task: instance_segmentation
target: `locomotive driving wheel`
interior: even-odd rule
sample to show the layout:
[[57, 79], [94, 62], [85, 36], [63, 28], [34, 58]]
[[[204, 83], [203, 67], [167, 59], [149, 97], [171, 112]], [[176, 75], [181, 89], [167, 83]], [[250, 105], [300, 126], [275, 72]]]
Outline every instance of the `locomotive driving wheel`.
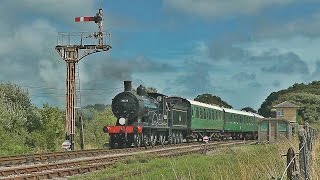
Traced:
[[182, 143], [183, 141], [183, 135], [181, 130], [179, 133], [179, 143]]
[[151, 137], [146, 134], [148, 133], [144, 133], [142, 136], [143, 138], [142, 143], [143, 141], [143, 146], [146, 147], [149, 145], [149, 138]]
[[176, 133], [174, 130], [172, 133], [172, 144], [177, 144], [177, 140]]
[[156, 131], [152, 131], [151, 136], [151, 145], [153, 148], [156, 144], [157, 140], [157, 132]]
[[141, 145], [141, 140], [142, 142], [141, 138], [141, 135], [137, 134], [134, 134], [134, 143], [135, 147], [140, 147]]
[[159, 138], [159, 142], [163, 147], [165, 143], [165, 137], [164, 133], [160, 133]]

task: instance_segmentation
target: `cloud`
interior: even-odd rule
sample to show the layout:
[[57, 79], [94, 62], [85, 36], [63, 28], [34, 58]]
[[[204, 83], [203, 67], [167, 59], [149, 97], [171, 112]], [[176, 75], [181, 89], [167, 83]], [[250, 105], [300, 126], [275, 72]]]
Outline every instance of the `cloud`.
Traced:
[[140, 79], [146, 80], [147, 78], [151, 76], [153, 80], [153, 84], [144, 84], [147, 86], [151, 86], [156, 87], [154, 79], [160, 79], [168, 73], [175, 71], [175, 67], [167, 63], [159, 62], [144, 56], [139, 56], [135, 58], [120, 59], [111, 57], [109, 55], [105, 55], [102, 61], [100, 56], [91, 56], [89, 61], [84, 60], [79, 62], [81, 67], [82, 67], [80, 76], [81, 78], [81, 87], [84, 89], [92, 89], [99, 90], [98, 93], [93, 94], [84, 90], [84, 102], [89, 103], [110, 103], [109, 101], [115, 94], [120, 92], [123, 90], [122, 83], [125, 80], [132, 80], [134, 85], [136, 82], [142, 83]]
[[[56, 31], [46, 20], [38, 20], [33, 22], [27, 26], [21, 26], [13, 33], [9, 36], [4, 37], [0, 37], [3, 41], [0, 41], [0, 47], [5, 47], [0, 49], [0, 53], [1, 57], [5, 57], [4, 63], [8, 66], [0, 66], [3, 67], [9, 67], [12, 65], [16, 65], [15, 71], [26, 71], [31, 72], [38, 71], [39, 63], [44, 57], [49, 57], [53, 55], [54, 51], [55, 39], [49, 40], [52, 38], [56, 37]], [[3, 68], [2, 73], [14, 73], [9, 69]], [[19, 75], [29, 75], [27, 74], [18, 74]]]
[[[221, 84], [224, 80], [222, 73], [224, 73], [224, 69], [220, 67], [214, 63], [209, 61], [206, 59], [202, 59], [196, 58], [200, 54], [193, 54], [195, 55], [189, 55], [182, 59], [192, 59], [190, 60], [185, 60], [183, 64], [184, 64], [184, 71], [172, 77], [167, 86], [164, 90], [170, 94], [187, 97], [192, 99], [196, 97], [197, 95], [205, 93], [211, 93], [217, 95], [222, 95], [226, 93], [231, 93], [233, 90], [224, 84]], [[193, 56], [195, 57], [189, 57]]]
[[[58, 31], [88, 31], [95, 30], [96, 26], [91, 23], [74, 23], [74, 17], [79, 16], [89, 16], [94, 15], [97, 9], [95, 1], [89, 0], [82, 0], [81, 2], [77, 0], [48, 0], [44, 1], [32, 0], [10, 1], [12, 0], [2, 0], [0, 8], [0, 25], [0, 53], [2, 65], [0, 68], [1, 71], [0, 80], [5, 81], [7, 80], [27, 88], [35, 104], [41, 106], [43, 103], [48, 102], [54, 105], [65, 106], [65, 85], [66, 67], [64, 62], [54, 49], [57, 39]], [[100, 74], [95, 76], [96, 72], [93, 70], [87, 74], [85, 70], [81, 69], [81, 79], [84, 83], [80, 85], [85, 89], [88, 82], [96, 82], [93, 77], [97, 77], [99, 80], [97, 87], [102, 88], [108, 87], [108, 83], [112, 86], [116, 85], [114, 81], [131, 77], [130, 66], [129, 60], [128, 63], [124, 62], [120, 65], [115, 62], [107, 69], [103, 69], [103, 67], [97, 67]], [[128, 24], [128, 22], [121, 22], [123, 19], [111, 17], [107, 17], [108, 23], [119, 24]], [[140, 70], [150, 69], [152, 65], [141, 61], [141, 65]], [[115, 67], [114, 71], [108, 71], [112, 75], [110, 81], [102, 71], [111, 69]], [[103, 95], [100, 93], [96, 102], [101, 102]], [[92, 97], [97, 97], [94, 93], [91, 92]], [[101, 54], [93, 57], [101, 58]], [[93, 100], [88, 94], [87, 99]], [[160, 68], [168, 68], [165, 66], [160, 66]], [[98, 76], [102, 74], [104, 79]], [[87, 101], [93, 104], [94, 101]]]
[[218, 61], [228, 59], [238, 59], [239, 57], [243, 58], [244, 57], [248, 57], [249, 53], [247, 49], [244, 49], [241, 45], [241, 43], [250, 41], [249, 40], [249, 38], [244, 33], [236, 32], [231, 32], [227, 33], [221, 33], [218, 38], [208, 42], [207, 45], [208, 52], [208, 56], [214, 60]]
[[122, 60], [113, 58], [109, 58], [104, 61], [100, 62], [93, 67], [95, 71], [95, 75], [96, 77], [105, 78], [110, 78], [116, 80], [121, 80], [131, 79], [132, 74], [135, 73], [145, 73], [152, 72], [156, 73], [163, 72], [170, 72], [175, 70], [175, 68], [171, 65], [167, 63], [165, 63], [157, 62], [144, 56], [139, 56], [135, 58], [123, 59]]
[[266, 17], [268, 16], [263, 17], [261, 21], [256, 21], [253, 28], [255, 37], [259, 38], [273, 38], [282, 39], [290, 37], [301, 36], [312, 37], [310, 38], [318, 37], [320, 34], [320, 15], [319, 11], [314, 13], [310, 12], [309, 13], [305, 13], [304, 16], [292, 17], [289, 15], [288, 19], [284, 18], [280, 18], [276, 19], [272, 16], [273, 17]]
[[276, 80], [272, 82], [272, 85], [275, 87], [280, 87], [281, 82], [278, 80]]
[[263, 1], [251, 0], [230, 0], [226, 1], [216, 0], [200, 0], [196, 1], [192, 0], [163, 0], [163, 5], [167, 8], [192, 16], [196, 15], [204, 18], [209, 19], [225, 16], [248, 15], [256, 14], [263, 9], [267, 7], [274, 6], [280, 6], [287, 5], [295, 1], [292, 0], [280, 0], [282, 1], [276, 0]]
[[[94, 13], [95, 6], [94, 1], [90, 0], [81, 0], [81, 2], [77, 0], [67, 0], [69, 1], [61, 0], [48, 0], [44, 1], [32, 0], [22, 0], [18, 1], [6, 0], [2, 0], [0, 10], [1, 10], [0, 14], [10, 18], [9, 20], [15, 22], [22, 22], [27, 19], [30, 23], [33, 19], [42, 18], [47, 18], [63, 21], [68, 19], [73, 21], [74, 16], [81, 16], [90, 15]], [[88, 14], [85, 13], [88, 12]]]
[[319, 59], [316, 63], [315, 68], [316, 69], [312, 72], [311, 77], [312, 80], [319, 80], [320, 74], [320, 63]]
[[238, 73], [234, 75], [233, 75], [231, 79], [237, 81], [242, 81], [240, 82], [247, 81], [251, 81], [256, 79], [256, 74], [252, 73], [242, 72], [240, 72]]
[[[63, 90], [65, 83], [60, 83], [64, 81], [65, 68], [65, 64], [61, 62], [57, 54], [54, 49], [56, 36], [57, 34], [56, 30], [46, 19], [37, 19], [27, 24], [17, 25], [16, 29], [12, 32], [4, 31], [0, 36], [1, 39], [0, 44], [0, 53], [2, 66], [0, 67], [1, 73], [1, 80], [8, 80], [28, 89], [32, 99], [37, 99], [36, 104], [40, 106], [47, 101], [56, 105], [61, 105], [65, 98], [58, 97], [58, 94], [65, 94]], [[46, 87], [52, 87], [60, 90], [47, 89]], [[43, 93], [47, 91], [47, 95]], [[34, 88], [36, 87], [43, 87], [41, 88]]]
[[[264, 73], [291, 74], [309, 75], [310, 73], [309, 66], [313, 66], [312, 65], [309, 59], [312, 58], [306, 54], [306, 53], [299, 49], [301, 43], [304, 44], [312, 44], [313, 47], [318, 44], [314, 41], [307, 41], [303, 38], [292, 40], [284, 41], [268, 39], [263, 39], [256, 41], [251, 42], [244, 36], [240, 34], [232, 34], [229, 36], [224, 36], [218, 40], [208, 44], [209, 53], [209, 57], [218, 64], [218, 63], [222, 63], [229, 62], [233, 64], [237, 64], [252, 70], [251, 67], [255, 67], [253, 70], [260, 69]], [[238, 79], [246, 74], [237, 74], [232, 77], [234, 81], [235, 80], [240, 80]], [[303, 60], [300, 56], [304, 55], [307, 60]], [[292, 47], [292, 44], [299, 44], [294, 47]]]
[[258, 82], [252, 82], [248, 83], [248, 86], [255, 88], [258, 88], [262, 87], [262, 84]]
[[264, 55], [260, 57], [257, 58], [261, 60], [271, 61], [270, 65], [260, 68], [264, 72], [270, 73], [289, 74], [309, 74], [309, 70], [305, 62], [301, 60], [299, 56], [292, 52], [287, 53], [283, 54], [279, 54], [273, 55], [275, 54], [264, 53]]

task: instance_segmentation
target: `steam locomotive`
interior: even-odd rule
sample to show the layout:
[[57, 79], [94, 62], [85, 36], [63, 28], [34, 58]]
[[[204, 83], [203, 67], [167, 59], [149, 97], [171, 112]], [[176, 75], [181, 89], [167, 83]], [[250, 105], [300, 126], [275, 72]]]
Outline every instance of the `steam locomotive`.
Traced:
[[171, 97], [158, 93], [147, 93], [145, 88], [141, 85], [137, 88], [136, 92], [132, 90], [131, 81], [124, 81], [124, 91], [116, 95], [112, 101], [112, 111], [117, 119], [115, 126], [107, 126], [103, 127], [103, 131], [110, 134], [109, 142], [110, 148], [118, 148], [134, 146], [136, 147], [160, 144], [163, 145], [166, 143], [173, 144], [181, 143], [185, 141], [188, 142], [195, 139], [199, 141], [205, 136], [212, 140], [232, 139], [253, 139], [257, 138], [258, 120], [264, 117], [254, 113], [235, 110], [207, 104], [179, 97]]

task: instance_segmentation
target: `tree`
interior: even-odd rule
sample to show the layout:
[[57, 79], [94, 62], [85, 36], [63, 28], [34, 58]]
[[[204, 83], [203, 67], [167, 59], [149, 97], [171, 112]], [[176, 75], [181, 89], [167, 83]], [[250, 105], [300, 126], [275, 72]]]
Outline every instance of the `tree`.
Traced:
[[257, 111], [250, 107], [245, 107], [241, 109], [241, 111], [252, 112], [253, 113], [257, 113]]
[[16, 85], [9, 83], [0, 83], [0, 137], [1, 141], [0, 146], [0, 154], [19, 154], [29, 152], [30, 148], [26, 145], [27, 139], [29, 135], [29, 131], [30, 125], [34, 122], [39, 121], [39, 116], [37, 116], [36, 109], [32, 104], [30, 99], [29, 99], [27, 91]]
[[199, 95], [193, 100], [205, 103], [210, 104], [221, 106], [227, 108], [231, 108], [233, 107], [226, 102], [224, 101], [219, 97], [218, 96], [214, 96], [211, 94], [207, 93], [205, 94]]
[[[153, 87], [146, 87], [142, 86], [145, 88], [146, 93], [157, 93], [157, 89]], [[132, 92], [137, 93], [137, 88], [132, 88]]]
[[153, 87], [146, 87], [146, 92], [149, 93], [157, 93], [157, 89]]
[[88, 108], [86, 109], [91, 108], [92, 108], [99, 112], [104, 111], [106, 109], [107, 105], [101, 104], [96, 104], [92, 105], [88, 105], [83, 108]]
[[42, 108], [38, 110], [39, 113], [41, 117], [41, 125], [36, 129], [31, 132], [31, 136], [29, 139], [28, 144], [37, 151], [52, 151], [61, 150], [61, 145], [65, 135], [64, 132], [64, 122], [63, 113], [59, 108], [50, 106], [51, 105], [45, 104], [44, 104]]
[[319, 121], [320, 117], [320, 103], [319, 99], [320, 95], [320, 81], [314, 81], [308, 84], [299, 83], [301, 84], [296, 83], [286, 89], [276, 92], [272, 92], [265, 100], [262, 104], [258, 111], [262, 115], [265, 117], [270, 117], [272, 107], [277, 104], [281, 103], [285, 101], [289, 101], [294, 104], [300, 106], [298, 113], [298, 119], [306, 120], [310, 122]]
[[[98, 111], [92, 108], [87, 109], [92, 116], [92, 118], [90, 119], [85, 119], [84, 117], [84, 132], [85, 144], [86, 148], [101, 148], [108, 140], [109, 135], [108, 134], [103, 132], [103, 127], [107, 125], [115, 125], [116, 121], [116, 119], [113, 114], [110, 106], [106, 106], [106, 108], [102, 111]], [[79, 132], [77, 132], [77, 137], [79, 134]], [[78, 128], [77, 131], [79, 131]], [[76, 138], [79, 139], [79, 137]]]

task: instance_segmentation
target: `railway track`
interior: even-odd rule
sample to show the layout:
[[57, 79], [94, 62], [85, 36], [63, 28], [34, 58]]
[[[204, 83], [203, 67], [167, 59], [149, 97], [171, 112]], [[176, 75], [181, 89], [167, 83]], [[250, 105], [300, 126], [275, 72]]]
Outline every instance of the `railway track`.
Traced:
[[[140, 148], [135, 148], [112, 150], [103, 149], [79, 151], [53, 153], [39, 154], [33, 154], [36, 156], [27, 155], [30, 161], [26, 161], [22, 156], [11, 156], [11, 158], [16, 158], [18, 163], [14, 164], [13, 163], [8, 167], [0, 166], [0, 179], [45, 179], [70, 176], [103, 169], [112, 165], [119, 160], [132, 156], [140, 154], [154, 154], [160, 157], [176, 156], [194, 153], [204, 153], [204, 152], [223, 147], [242, 145], [252, 143], [254, 141], [232, 141], [228, 142], [216, 142], [205, 144], [194, 143], [189, 145], [185, 144], [180, 144], [176, 146], [164, 146], [166, 147], [156, 146], [157, 148], [148, 149]], [[0, 162], [7, 162], [7, 158], [1, 158]], [[59, 159], [54, 159], [55, 156]], [[69, 158], [62, 158], [67, 157]]]
[[[44, 153], [28, 154], [24, 155], [8, 156], [0, 157], [0, 168], [14, 166], [21, 164], [34, 164], [38, 163], [55, 162], [60, 160], [73, 159], [80, 157], [89, 157], [101, 155], [120, 153], [131, 152], [140, 151], [145, 149], [145, 147], [139, 147], [141, 148], [136, 148], [114, 149], [92, 149], [86, 150], [66, 151], [56, 152]], [[162, 148], [162, 146], [156, 146], [152, 149]], [[197, 142], [188, 143], [191, 145], [194, 144], [200, 144]], [[186, 144], [184, 144], [178, 144], [174, 146], [182, 146]], [[171, 146], [169, 145], [164, 145], [167, 146]]]

